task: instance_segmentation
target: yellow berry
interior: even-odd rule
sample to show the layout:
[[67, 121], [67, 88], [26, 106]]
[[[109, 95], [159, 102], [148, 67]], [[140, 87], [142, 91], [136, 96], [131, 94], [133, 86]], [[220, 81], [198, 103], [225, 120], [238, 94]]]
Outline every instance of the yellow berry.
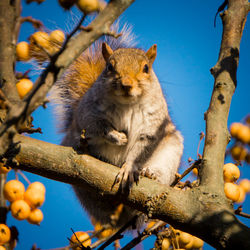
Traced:
[[49, 36], [50, 40], [50, 41], [53, 45], [54, 43], [57, 44], [62, 44], [64, 42], [65, 38], [65, 37], [64, 33], [60, 30], [55, 30], [51, 32]]
[[203, 247], [204, 243], [204, 241], [197, 237], [193, 236], [193, 244], [192, 248], [199, 249]]
[[76, 233], [72, 235], [70, 244], [73, 250], [81, 250], [81, 246], [78, 245], [80, 241], [84, 247], [86, 247], [90, 246], [91, 242], [91, 239], [89, 239], [89, 235], [85, 232], [80, 231], [76, 232], [74, 232]]
[[11, 232], [8, 226], [4, 224], [0, 224], [0, 244], [4, 244], [8, 242], [9, 242], [10, 238], [11, 238]]
[[240, 176], [240, 172], [239, 168], [234, 164], [232, 163], [228, 163], [223, 166], [223, 171], [224, 181], [227, 182], [235, 182]]
[[180, 234], [178, 238], [180, 243], [182, 244], [180, 245], [185, 245], [189, 243], [191, 241], [192, 237], [193, 236], [185, 232], [180, 232]]
[[239, 186], [240, 193], [239, 197], [237, 201], [237, 203], [241, 203], [244, 202], [246, 194], [243, 188], [239, 185], [238, 188]]
[[250, 128], [248, 126], [242, 125], [242, 126], [238, 132], [237, 138], [244, 143], [249, 143], [250, 141]]
[[24, 194], [24, 199], [30, 206], [30, 207], [34, 208], [39, 207], [44, 203], [45, 199], [45, 194], [41, 192], [38, 190], [29, 188], [29, 190], [28, 188]]
[[38, 226], [43, 219], [43, 214], [41, 210], [37, 208], [32, 210], [31, 211], [29, 217], [27, 219], [28, 222], [32, 224], [37, 224]]
[[21, 98], [22, 98], [32, 89], [33, 85], [32, 81], [28, 79], [24, 79], [26, 78], [19, 80], [16, 85], [18, 93], [20, 97]]
[[33, 34], [32, 34], [30, 38], [30, 42], [36, 45], [43, 47], [45, 49], [49, 48], [50, 46], [49, 40], [49, 36], [48, 33], [42, 31], [38, 31]]
[[29, 189], [33, 189], [37, 190], [37, 191], [42, 193], [45, 194], [46, 190], [45, 186], [40, 182], [36, 181], [38, 182], [34, 182], [29, 185], [27, 189], [27, 190]]
[[16, 52], [17, 60], [22, 61], [26, 61], [30, 60], [29, 45], [27, 42], [23, 41], [24, 42], [19, 42], [16, 46]]
[[[106, 229], [101, 232], [96, 236], [99, 238], [106, 238], [113, 234], [114, 231], [110, 228], [109, 228], [107, 229]], [[98, 221], [96, 224], [95, 222], [95, 226], [94, 228], [95, 232], [96, 232], [102, 229], [103, 227]]]
[[19, 200], [23, 199], [25, 190], [23, 183], [17, 180], [11, 180], [6, 183], [5, 184], [3, 190], [4, 195], [5, 199], [6, 199], [11, 202], [18, 200]]
[[231, 150], [232, 157], [236, 160], [240, 161], [244, 160], [247, 155], [247, 151], [244, 147], [240, 146], [234, 146]]
[[30, 213], [30, 206], [23, 200], [18, 200], [11, 203], [11, 212], [13, 217], [19, 220], [22, 220], [27, 219]]
[[242, 179], [239, 184], [239, 186], [241, 186], [246, 193], [249, 193], [250, 191], [250, 180], [246, 179]]
[[197, 176], [198, 174], [198, 170], [199, 169], [195, 168], [192, 170], [193, 174]]
[[168, 238], [164, 238], [162, 241], [161, 250], [168, 250], [171, 245], [171, 240]]
[[242, 127], [243, 126], [244, 126], [243, 124], [239, 123], [235, 123], [237, 122], [233, 123], [232, 123], [230, 127], [230, 132], [232, 136], [233, 137], [237, 138], [238, 137], [238, 133]]
[[1, 163], [0, 163], [0, 174], [6, 174], [12, 169], [9, 167], [3, 165], [5, 164]]
[[238, 185], [237, 185], [233, 183], [228, 182], [224, 184], [224, 191], [227, 198], [235, 202], [238, 201], [238, 200], [240, 196], [240, 191]]
[[83, 12], [86, 14], [88, 14], [92, 12], [98, 11], [99, 9], [99, 4], [98, 0], [77, 0], [76, 3], [77, 7]]

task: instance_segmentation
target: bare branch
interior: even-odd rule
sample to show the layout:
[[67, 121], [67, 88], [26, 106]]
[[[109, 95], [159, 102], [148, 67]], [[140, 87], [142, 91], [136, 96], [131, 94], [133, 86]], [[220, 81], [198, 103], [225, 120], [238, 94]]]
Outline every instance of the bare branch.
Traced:
[[248, 0], [228, 0], [228, 9], [224, 11], [222, 15], [223, 27], [223, 34], [219, 58], [217, 63], [211, 70], [215, 80], [214, 86], [209, 108], [205, 115], [206, 123], [206, 130], [205, 145], [203, 153], [203, 165], [200, 170], [201, 184], [211, 190], [223, 194], [224, 190], [224, 184], [222, 171], [223, 167], [226, 148], [229, 141], [229, 133], [227, 129], [227, 120], [232, 96], [235, 90], [236, 84], [236, 74], [239, 58], [239, 48], [243, 30], [247, 15], [249, 10], [248, 6], [249, 6]]

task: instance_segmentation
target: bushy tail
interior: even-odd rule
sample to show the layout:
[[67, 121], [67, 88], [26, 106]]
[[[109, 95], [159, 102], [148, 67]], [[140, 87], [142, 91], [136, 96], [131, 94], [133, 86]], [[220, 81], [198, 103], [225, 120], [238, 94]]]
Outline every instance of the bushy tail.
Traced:
[[[104, 70], [105, 64], [101, 51], [102, 43], [105, 42], [114, 50], [119, 48], [130, 47], [130, 48], [136, 46], [134, 34], [132, 34], [131, 27], [127, 25], [124, 25], [120, 32], [122, 34], [119, 38], [115, 38], [111, 36], [105, 36], [101, 38], [94, 43], [86, 50], [82, 54], [79, 58], [72, 63], [60, 80], [57, 81], [51, 90], [50, 99], [52, 103], [56, 104], [55, 111], [57, 117], [59, 121], [59, 126], [60, 132], [65, 132], [70, 125], [71, 121], [72, 121], [73, 111], [77, 106], [80, 99], [94, 83], [102, 72]], [[117, 33], [119, 29], [119, 23], [117, 23], [112, 26], [112, 30]]]

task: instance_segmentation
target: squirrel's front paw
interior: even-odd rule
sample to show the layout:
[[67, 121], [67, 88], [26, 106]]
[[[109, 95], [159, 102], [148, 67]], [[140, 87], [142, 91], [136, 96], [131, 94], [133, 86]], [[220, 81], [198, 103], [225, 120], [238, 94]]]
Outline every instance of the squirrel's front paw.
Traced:
[[139, 180], [139, 172], [137, 168], [133, 167], [133, 165], [132, 164], [124, 163], [120, 170], [115, 179], [114, 184], [119, 183], [120, 183], [120, 187], [122, 192], [124, 193], [129, 191], [132, 186], [132, 184], [135, 182], [137, 184]]
[[110, 143], [121, 146], [126, 145], [128, 141], [127, 137], [125, 133], [116, 131], [117, 130], [113, 130], [109, 132], [106, 137], [107, 141]]

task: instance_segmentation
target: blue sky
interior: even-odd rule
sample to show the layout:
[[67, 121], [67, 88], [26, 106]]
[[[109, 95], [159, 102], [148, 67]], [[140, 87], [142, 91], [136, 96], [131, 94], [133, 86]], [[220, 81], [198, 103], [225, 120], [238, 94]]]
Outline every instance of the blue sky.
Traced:
[[[126, 22], [132, 25], [140, 47], [146, 50], [153, 44], [158, 44], [158, 53], [154, 65], [155, 71], [162, 85], [163, 90], [166, 97], [173, 120], [184, 136], [184, 152], [181, 171], [187, 166], [188, 157], [196, 158], [196, 151], [200, 132], [205, 131], [204, 112], [208, 109], [214, 79], [208, 70], [216, 64], [220, 46], [222, 27], [220, 18], [218, 16], [216, 29], [213, 25], [214, 16], [218, 7], [223, 1], [200, 1], [196, 0], [184, 1], [160, 1], [138, 0], [125, 11], [121, 18], [121, 22]], [[16, 250], [29, 249], [35, 242], [41, 249], [48, 249], [66, 246], [68, 242], [67, 238], [72, 234], [70, 228], [76, 230], [91, 230], [92, 226], [82, 210], [69, 185], [53, 181], [27, 173], [28, 178], [32, 181], [40, 181], [44, 183], [47, 191], [46, 200], [42, 208], [44, 215], [44, 220], [39, 227], [29, 224], [25, 221], [18, 221], [8, 215], [7, 225], [16, 225], [20, 234], [20, 241], [17, 246]], [[238, 86], [233, 97], [229, 118], [229, 124], [236, 121], [242, 121], [250, 109], [249, 99], [250, 91], [250, 77], [249, 72], [250, 64], [249, 60], [250, 56], [249, 46], [250, 38], [250, 25], [247, 21], [244, 32], [240, 52], [240, 60], [238, 72]], [[32, 16], [43, 21], [46, 27], [51, 30], [59, 28], [68, 32], [79, 12], [74, 8], [72, 13], [67, 13], [60, 8], [56, 0], [47, 0], [41, 6], [34, 3], [29, 5], [23, 4], [23, 16]], [[43, 134], [32, 135], [38, 139], [59, 144], [62, 136], [57, 133], [51, 107], [45, 110], [39, 108], [34, 114], [34, 125], [42, 128]], [[27, 40], [34, 30], [30, 24], [23, 24], [19, 41]], [[30, 64], [18, 63], [17, 70], [23, 72], [28, 69], [32, 69], [31, 76], [34, 81], [38, 75], [36, 69]], [[249, 178], [249, 166], [242, 166], [241, 171], [243, 177]], [[250, 198], [248, 197], [243, 206], [245, 212], [250, 213]], [[154, 245], [152, 240], [147, 240], [144, 244], [146, 250]], [[8, 178], [13, 180], [14, 174], [10, 173]], [[250, 222], [240, 219], [249, 225]], [[207, 245], [204, 249], [211, 249]]]

